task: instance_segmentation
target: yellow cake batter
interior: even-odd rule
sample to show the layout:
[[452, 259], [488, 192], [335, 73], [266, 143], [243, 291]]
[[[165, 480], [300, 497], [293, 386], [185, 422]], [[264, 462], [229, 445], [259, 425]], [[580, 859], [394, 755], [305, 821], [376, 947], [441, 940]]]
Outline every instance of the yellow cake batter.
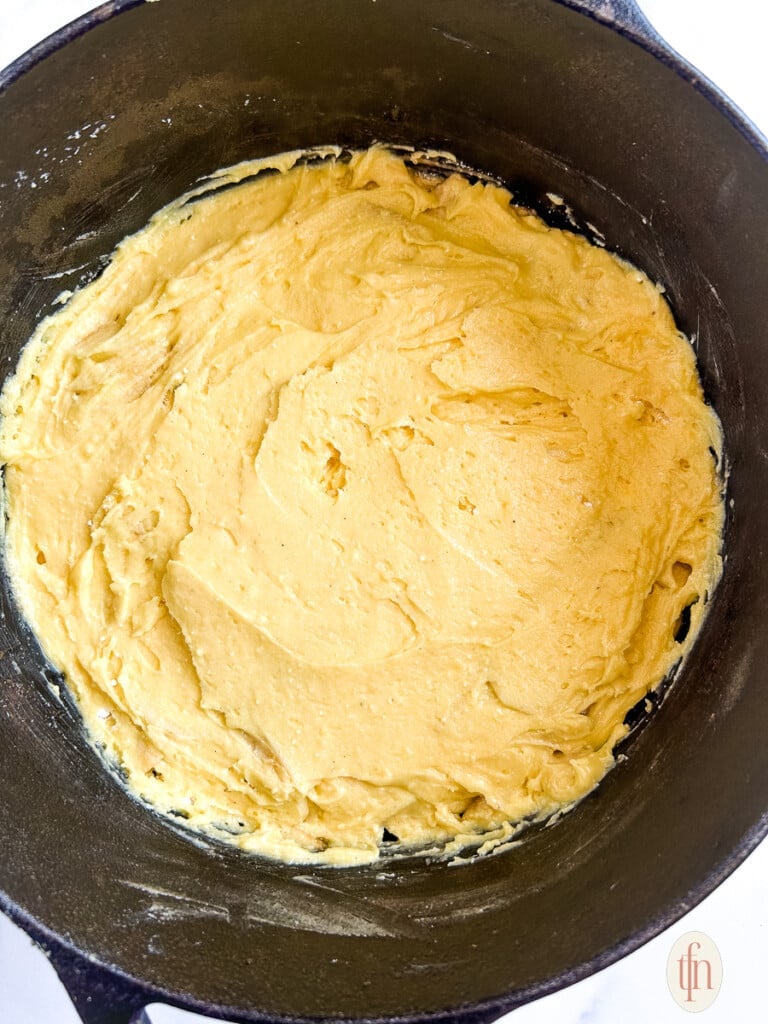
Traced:
[[[296, 861], [363, 862], [377, 858], [381, 837], [411, 844], [442, 842], [553, 812], [588, 793], [610, 767], [627, 710], [658, 683], [691, 645], [720, 570], [722, 493], [712, 453], [722, 450], [718, 420], [702, 398], [694, 357], [657, 288], [639, 270], [511, 205], [509, 192], [452, 175], [439, 183], [416, 174], [396, 155], [375, 149], [307, 166], [294, 153], [235, 168], [157, 214], [146, 229], [122, 243], [105, 273], [40, 326], [3, 394], [0, 457], [6, 463], [7, 551], [18, 600], [53, 663], [65, 673], [95, 742], [123, 768], [136, 795], [244, 848]], [[687, 640], [674, 640], [682, 610], [694, 600]]]

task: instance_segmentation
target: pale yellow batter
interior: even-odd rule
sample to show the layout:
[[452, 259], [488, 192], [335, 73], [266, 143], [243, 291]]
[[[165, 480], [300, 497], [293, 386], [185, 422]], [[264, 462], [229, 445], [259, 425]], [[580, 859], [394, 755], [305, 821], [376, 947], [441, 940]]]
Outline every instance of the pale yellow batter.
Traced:
[[[38, 329], [3, 395], [0, 457], [6, 464], [8, 558], [19, 601], [51, 660], [65, 672], [95, 742], [126, 771], [131, 789], [160, 809], [247, 849], [296, 861], [361, 862], [376, 859], [384, 828], [407, 845], [439, 842], [551, 812], [586, 795], [610, 767], [626, 711], [656, 685], [689, 648], [720, 572], [722, 496], [712, 452], [722, 449], [718, 420], [702, 398], [693, 354], [656, 287], [639, 271], [571, 233], [554, 230], [511, 204], [508, 192], [453, 176], [439, 184], [417, 176], [395, 155], [378, 149], [308, 167], [291, 154], [222, 172], [214, 184], [243, 184], [168, 207], [121, 245], [105, 273]], [[674, 640], [681, 611], [696, 599], [687, 640]], [[285, 172], [251, 177], [266, 166]]]

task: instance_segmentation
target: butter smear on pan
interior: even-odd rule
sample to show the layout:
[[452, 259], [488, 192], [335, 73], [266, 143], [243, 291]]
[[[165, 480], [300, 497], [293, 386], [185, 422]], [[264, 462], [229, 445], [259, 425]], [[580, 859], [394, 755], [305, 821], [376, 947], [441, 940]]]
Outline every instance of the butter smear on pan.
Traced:
[[588, 794], [611, 766], [627, 712], [665, 677], [692, 644], [719, 573], [723, 510], [719, 420], [704, 402], [693, 353], [659, 291], [643, 273], [573, 233], [551, 229], [498, 186], [423, 175], [390, 151], [377, 149], [306, 163], [297, 152], [233, 168], [158, 213], [144, 230], [122, 242], [104, 273], [39, 326], [2, 394], [0, 456], [6, 467], [7, 558], [18, 602], [47, 654], [74, 692], [93, 741], [141, 799], [243, 849], [297, 862], [358, 863], [377, 859], [382, 841], [399, 849], [510, 835], [515, 822], [552, 813]]

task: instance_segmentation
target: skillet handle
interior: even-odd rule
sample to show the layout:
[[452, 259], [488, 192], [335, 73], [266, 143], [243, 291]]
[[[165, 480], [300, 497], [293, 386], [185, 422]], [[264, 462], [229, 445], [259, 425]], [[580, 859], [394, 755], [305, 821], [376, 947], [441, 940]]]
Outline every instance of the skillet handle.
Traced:
[[615, 26], [638, 36], [643, 42], [664, 46], [664, 42], [648, 20], [635, 0], [566, 0], [569, 6], [576, 7], [591, 15], [598, 20]]
[[152, 995], [141, 987], [65, 948], [42, 941], [42, 945], [84, 1024], [151, 1024], [144, 1010], [145, 1006], [154, 999]]

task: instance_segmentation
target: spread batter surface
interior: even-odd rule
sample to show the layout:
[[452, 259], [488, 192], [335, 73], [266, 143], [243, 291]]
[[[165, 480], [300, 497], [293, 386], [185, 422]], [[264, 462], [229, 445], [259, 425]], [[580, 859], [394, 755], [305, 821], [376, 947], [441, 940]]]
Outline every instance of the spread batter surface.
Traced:
[[588, 793], [611, 766], [626, 712], [664, 677], [692, 643], [719, 572], [723, 498], [714, 460], [722, 448], [718, 420], [703, 399], [691, 346], [678, 331], [660, 291], [635, 267], [511, 204], [508, 191], [455, 176], [429, 180], [383, 149], [312, 164], [292, 154], [234, 168], [157, 214], [146, 229], [122, 243], [104, 274], [40, 326], [3, 393], [0, 456], [6, 465], [7, 556], [18, 599], [52, 662], [64, 672], [95, 742], [125, 771], [131, 790], [160, 809], [249, 850], [292, 860], [355, 863], [376, 859], [382, 840], [421, 844], [510, 830], [510, 822], [550, 813]]

